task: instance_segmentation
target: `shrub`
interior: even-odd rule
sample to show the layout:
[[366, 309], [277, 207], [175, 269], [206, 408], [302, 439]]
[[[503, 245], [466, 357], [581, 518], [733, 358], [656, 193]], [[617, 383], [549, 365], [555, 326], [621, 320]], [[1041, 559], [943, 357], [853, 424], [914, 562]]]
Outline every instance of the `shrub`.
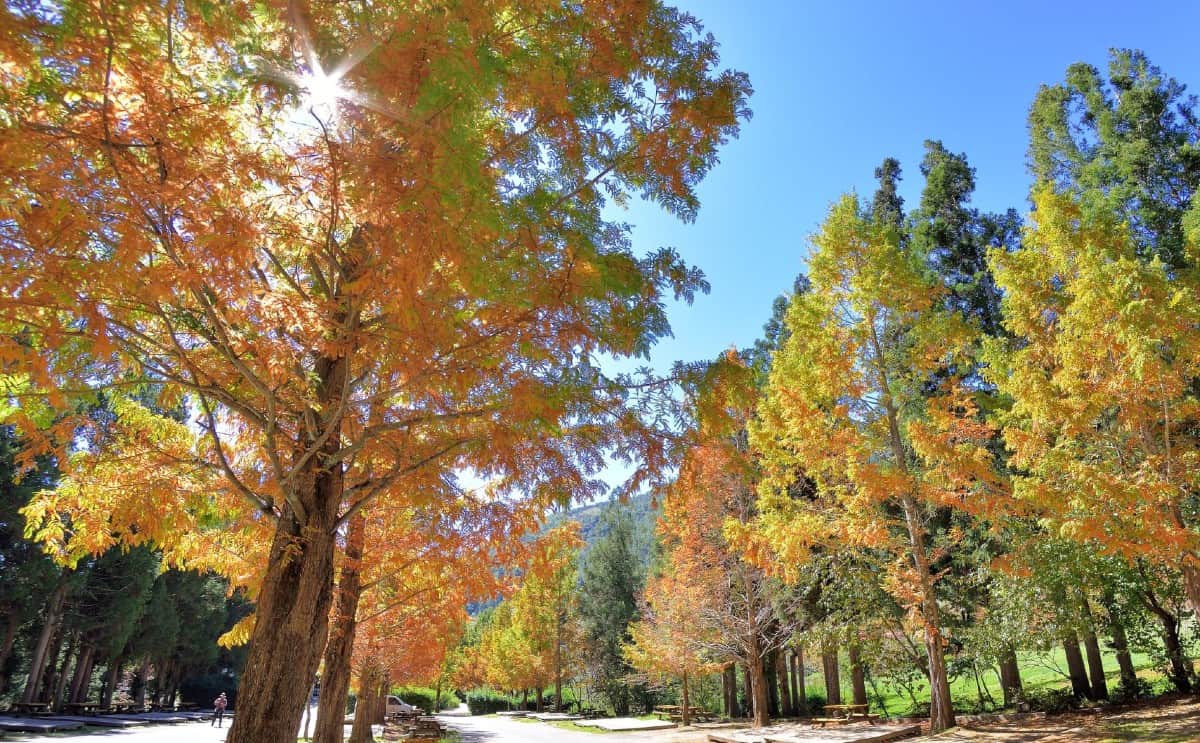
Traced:
[[405, 686], [392, 689], [391, 693], [407, 703], [426, 711], [433, 712], [455, 708], [458, 704], [458, 700], [453, 690], [443, 689], [440, 700], [440, 706], [435, 710], [435, 702], [437, 698], [437, 690], [425, 687]]
[[1071, 690], [1066, 688], [1039, 688], [1026, 690], [1023, 696], [1030, 710], [1052, 713], [1062, 712], [1078, 707], [1078, 702]]
[[809, 693], [806, 697], [806, 703], [809, 713], [815, 715], [820, 715], [827, 701], [825, 695], [814, 693]]
[[472, 715], [483, 715], [511, 709], [516, 709], [519, 705], [519, 701], [507, 696], [493, 692], [476, 690], [467, 694], [466, 702]]

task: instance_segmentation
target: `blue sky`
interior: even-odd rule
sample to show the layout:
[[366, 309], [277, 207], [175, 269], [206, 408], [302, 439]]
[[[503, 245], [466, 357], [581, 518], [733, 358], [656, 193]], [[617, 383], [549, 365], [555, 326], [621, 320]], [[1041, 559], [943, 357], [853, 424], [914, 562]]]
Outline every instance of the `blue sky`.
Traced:
[[920, 3], [699, 0], [676, 0], [677, 4], [696, 15], [721, 43], [723, 64], [749, 73], [756, 92], [751, 101], [754, 117], [721, 153], [722, 161], [699, 189], [703, 205], [698, 221], [687, 226], [649, 205], [635, 205], [620, 217], [634, 224], [635, 248], [641, 252], [669, 244], [705, 271], [714, 289], [691, 305], [671, 308], [675, 338], [662, 342], [653, 353], [653, 365], [664, 370], [673, 360], [710, 358], [731, 345], [746, 346], [758, 337], [774, 296], [787, 289], [803, 265], [807, 236], [815, 230], [831, 202], [850, 189], [868, 196], [873, 190], [873, 170], [886, 155], [899, 158], [905, 171], [901, 192], [910, 208], [918, 199], [922, 181], [918, 168], [925, 139], [941, 139], [951, 151], [966, 153], [977, 174], [976, 205], [985, 210], [1026, 209], [1026, 113], [1039, 84], [1059, 82], [1070, 62], [1085, 61], [1104, 69], [1110, 47], [1141, 48], [1162, 69], [1200, 94], [1200, 2], [924, 2]]

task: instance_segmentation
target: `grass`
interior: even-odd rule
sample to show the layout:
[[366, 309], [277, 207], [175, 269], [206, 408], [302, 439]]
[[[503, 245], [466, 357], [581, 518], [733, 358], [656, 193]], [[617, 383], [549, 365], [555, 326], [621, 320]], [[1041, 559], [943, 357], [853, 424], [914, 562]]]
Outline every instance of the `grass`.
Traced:
[[[1023, 652], [1018, 654], [1023, 686], [1026, 692], [1070, 688], [1070, 683], [1066, 671], [1065, 653], [1060, 647], [1048, 653]], [[887, 683], [887, 679], [877, 679], [876, 684], [881, 696], [875, 695], [875, 689], [868, 683], [868, 696], [873, 710], [891, 715], [904, 715], [912, 710], [911, 698], [900, 686]], [[951, 680], [951, 695], [957, 712], [972, 712], [983, 708], [987, 702], [986, 694], [981, 702], [973, 674], [964, 674]], [[1133, 653], [1133, 661], [1139, 677], [1150, 683], [1163, 682], [1165, 677], [1155, 669], [1155, 664], [1146, 653]], [[995, 670], [981, 671], [983, 686], [997, 706], [1002, 705], [1003, 695]], [[1119, 668], [1114, 654], [1103, 654], [1103, 663], [1110, 693], [1114, 691], [1119, 680]], [[825, 696], [824, 679], [819, 670], [807, 676], [807, 694]], [[919, 703], [929, 703], [928, 683], [919, 680], [914, 686], [914, 695]], [[851, 697], [848, 669], [842, 668], [841, 675], [843, 702]]]

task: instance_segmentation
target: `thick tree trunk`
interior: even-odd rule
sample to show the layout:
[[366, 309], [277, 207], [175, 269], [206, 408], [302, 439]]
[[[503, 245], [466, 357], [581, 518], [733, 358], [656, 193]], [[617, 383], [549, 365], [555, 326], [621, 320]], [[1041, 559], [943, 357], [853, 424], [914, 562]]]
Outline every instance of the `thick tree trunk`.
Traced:
[[372, 724], [377, 724], [377, 711], [380, 700], [383, 696], [382, 690], [384, 682], [382, 669], [376, 662], [370, 662], [364, 667], [360, 682], [360, 689], [349, 743], [370, 743], [373, 739], [371, 728]]
[[767, 685], [764, 670], [764, 660], [761, 653], [757, 653], [749, 665], [751, 693], [752, 721], [752, 727], [763, 727], [769, 723]]
[[1005, 707], [1013, 707], [1016, 703], [1019, 695], [1023, 690], [1019, 666], [1015, 652], [1010, 645], [1005, 651], [1001, 658], [999, 666], [1003, 698]]
[[1162, 635], [1166, 652], [1171, 668], [1169, 675], [1172, 682], [1180, 692], [1190, 693], [1193, 687], [1190, 674], [1191, 664], [1187, 658], [1182, 645], [1179, 634], [1179, 624], [1175, 616], [1169, 611], [1164, 609], [1156, 603], [1150, 605], [1151, 610], [1158, 619], [1162, 628]]
[[1103, 662], [1098, 639], [1094, 631], [1088, 628], [1084, 635], [1084, 645], [1089, 673], [1091, 698], [1095, 700], [1107, 700], [1109, 696], [1106, 680], [1103, 668]]
[[276, 527], [257, 603], [255, 622], [246, 663], [239, 686], [237, 710], [226, 743], [295, 743], [308, 691], [326, 644], [331, 603], [336, 529], [344, 491], [342, 463], [329, 464], [327, 458], [337, 455], [342, 445], [341, 422], [336, 416], [349, 373], [349, 357], [319, 357], [314, 365], [319, 409], [312, 411], [312, 419], [319, 421], [319, 429], [308, 432], [316, 438], [325, 436], [323, 448], [312, 455], [285, 503]]
[[360, 511], [349, 520], [346, 538], [346, 554], [339, 574], [333, 622], [325, 649], [321, 693], [319, 698], [317, 720], [313, 743], [342, 743], [351, 671], [351, 663], [356, 630], [356, 615], [361, 593], [361, 562], [364, 548], [366, 519], [364, 512]]
[[852, 678], [852, 684], [853, 704], [861, 705], [868, 704], [864, 671], [861, 660], [859, 646], [853, 642], [848, 646], [849, 659]]
[[841, 686], [837, 644], [826, 641], [822, 647], [822, 666], [826, 692], [826, 703], [832, 705], [841, 704]]
[[54, 659], [49, 656], [51, 642], [57, 633], [61, 622], [63, 605], [66, 593], [66, 577], [65, 572], [46, 603], [42, 628], [30, 662], [30, 669], [21, 698], [22, 703], [34, 702], [42, 683], [48, 662], [52, 663]]
[[81, 646], [76, 664], [74, 675], [72, 679], [68, 696], [68, 701], [72, 703], [81, 702], [86, 694], [89, 684], [93, 658], [95, 649], [90, 643], [86, 643]]
[[[1181, 567], [1183, 587], [1194, 616], [1200, 617], [1200, 565], [1197, 565], [1196, 558], [1191, 555], [1184, 555]], [[1177, 513], [1180, 525], [1184, 525], [1182, 520]]]
[[239, 685], [237, 710], [228, 735], [228, 743], [294, 743], [302, 714], [309, 683], [316, 671], [325, 642], [330, 604], [333, 549], [333, 506], [323, 502], [324, 514], [312, 513], [309, 525], [303, 528], [293, 516], [290, 506], [286, 508], [274, 541], [257, 607], [257, 615], [244, 674]]
[[793, 704], [788, 671], [788, 653], [786, 648], [781, 648], [775, 654], [775, 670], [777, 677], [777, 685], [780, 695], [780, 707], [781, 715], [789, 717], [795, 716], [795, 708]]
[[121, 669], [123, 664], [123, 659], [117, 658], [110, 661], [107, 676], [105, 683], [103, 696], [100, 702], [101, 707], [106, 708], [110, 708], [115, 690], [120, 680]]
[[1091, 698], [1091, 688], [1089, 684], [1082, 654], [1080, 650], [1078, 635], [1074, 630], [1064, 634], [1062, 641], [1067, 661], [1069, 677], [1074, 695], [1080, 698]]
[[1112, 645], [1120, 671], [1120, 687], [1126, 695], [1136, 694], [1139, 687], [1124, 625], [1110, 608], [1109, 632]]
[[1096, 700], [1107, 700], [1109, 696], [1103, 665], [1103, 661], [1096, 629], [1095, 619], [1088, 600], [1084, 595], [1081, 604], [1082, 611], [1087, 623], [1083, 639], [1089, 671], [1092, 698]]
[[[66, 651], [61, 654], [61, 664], [47, 681], [47, 688], [44, 693], [44, 698], [56, 708], [63, 700], [71, 661], [75, 655], [75, 647], [77, 640], [77, 633], [70, 633], [70, 637]], [[56, 640], [52, 657], [59, 658], [59, 652], [65, 631], [60, 631], [59, 636]]]
[[150, 662], [148, 658], [143, 660], [138, 670], [136, 691], [134, 697], [134, 704], [139, 710], [145, 706], [147, 689], [149, 678]]
[[544, 711], [544, 691], [540, 684], [536, 691], [536, 711], [540, 713]]

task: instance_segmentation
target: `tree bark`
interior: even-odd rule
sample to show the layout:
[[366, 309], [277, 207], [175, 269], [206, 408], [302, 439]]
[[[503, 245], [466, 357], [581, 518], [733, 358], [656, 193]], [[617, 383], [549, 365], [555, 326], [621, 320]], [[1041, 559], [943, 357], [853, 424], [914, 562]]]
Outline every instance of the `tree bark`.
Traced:
[[327, 638], [332, 589], [335, 534], [344, 492], [343, 464], [329, 462], [342, 448], [342, 423], [337, 417], [349, 373], [348, 355], [333, 358], [320, 356], [314, 365], [319, 406], [311, 412], [319, 427], [308, 434], [326, 438], [322, 449], [311, 457], [284, 505], [276, 527], [257, 603], [256, 617], [245, 668], [239, 685], [237, 710], [226, 743], [294, 743], [303, 712], [309, 685], [317, 670]]
[[[71, 633], [66, 652], [61, 654], [62, 658], [61, 664], [47, 681], [47, 688], [44, 693], [45, 700], [49, 702], [56, 708], [64, 699], [64, 691], [66, 686], [67, 674], [71, 661], [75, 654], [75, 646], [78, 638], [77, 633]], [[58, 658], [65, 631], [61, 629], [59, 635], [55, 642], [52, 657]]]
[[[933, 733], [953, 727], [955, 723], [945, 659], [940, 614], [925, 542], [926, 534], [917, 503], [912, 492], [906, 490], [898, 494], [903, 511], [910, 544], [910, 557], [919, 582], [921, 615], [924, 621], [931, 699], [930, 726]], [[869, 321], [871, 338], [882, 398], [888, 424], [889, 440], [896, 467], [905, 475], [909, 474], [906, 451], [901, 433], [897, 407], [891, 395], [884, 354], [872, 315]]]
[[1107, 700], [1109, 696], [1106, 680], [1103, 668], [1103, 662], [1097, 634], [1091, 629], [1087, 629], [1084, 635], [1084, 644], [1089, 672], [1091, 694], [1091, 698], [1095, 700]]
[[66, 574], [60, 577], [58, 584], [47, 600], [45, 615], [41, 631], [30, 662], [30, 669], [21, 698], [22, 703], [30, 703], [34, 701], [41, 686], [48, 660], [48, 655], [51, 642], [58, 630], [61, 622], [63, 605], [66, 593]]
[[1139, 687], [1124, 625], [1116, 615], [1110, 610], [1109, 633], [1112, 645], [1120, 671], [1120, 687], [1126, 696], [1137, 694]]
[[373, 739], [371, 728], [372, 724], [377, 724], [377, 708], [382, 695], [381, 690], [384, 682], [382, 668], [375, 661], [369, 661], [365, 664], [360, 680], [358, 701], [356, 706], [351, 734], [350, 743], [370, 743]]
[[1180, 692], [1190, 693], [1193, 687], [1190, 674], [1191, 662], [1186, 658], [1179, 634], [1179, 624], [1176, 618], [1170, 611], [1163, 608], [1155, 601], [1148, 606], [1158, 619], [1162, 628], [1162, 635], [1166, 652], [1171, 668], [1169, 675], [1172, 682]]
[[796, 699], [797, 711], [799, 715], [805, 715], [809, 713], [807, 699], [807, 689], [805, 677], [803, 646], [798, 644], [795, 649], [793, 660], [793, 676], [796, 689]]
[[110, 708], [115, 689], [120, 679], [121, 668], [123, 663], [123, 659], [117, 658], [110, 661], [102, 698], [100, 704], [102, 708]]
[[1019, 666], [1015, 652], [1010, 645], [1005, 651], [1000, 660], [999, 666], [1003, 698], [1005, 707], [1013, 707], [1016, 703], [1019, 695], [1023, 690]]
[[782, 716], [790, 717], [795, 716], [795, 708], [793, 704], [789, 680], [788, 665], [788, 653], [786, 648], [780, 648], [775, 655], [775, 669], [777, 677], [777, 685], [780, 695], [780, 711]]
[[690, 725], [690, 719], [688, 675], [685, 671], [682, 675], [682, 723], [684, 727]]
[[1070, 681], [1074, 696], [1081, 698], [1091, 698], [1091, 688], [1089, 684], [1077, 633], [1073, 630], [1064, 634], [1062, 642], [1066, 656]]
[[357, 609], [361, 596], [361, 563], [364, 549], [366, 517], [361, 509], [348, 523], [346, 539], [346, 554], [339, 574], [333, 623], [324, 652], [324, 669], [313, 743], [342, 743], [343, 739], [354, 642], [357, 628], [356, 619]]
[[864, 671], [861, 660], [860, 651], [857, 643], [853, 642], [849, 645], [848, 650], [852, 679], [852, 684], [853, 704], [861, 705], [868, 704]]
[[[1183, 557], [1181, 568], [1183, 586], [1194, 616], [1200, 617], [1200, 567], [1196, 562], [1196, 556], [1189, 554]], [[1190, 530], [1183, 521], [1178, 511], [1176, 517], [1179, 525]]]
[[142, 661], [138, 671], [138, 681], [137, 690], [134, 697], [135, 706], [140, 710], [145, 706], [147, 690], [149, 679], [150, 662], [148, 658]]
[[763, 727], [769, 723], [767, 685], [764, 670], [764, 660], [761, 653], [755, 653], [755, 657], [751, 659], [749, 675], [750, 679], [752, 707], [752, 727]]
[[826, 703], [832, 705], [841, 704], [841, 687], [837, 645], [827, 641], [822, 645], [822, 667], [826, 690]]
[[[318, 665], [326, 637], [331, 596], [334, 512], [336, 505], [331, 492], [327, 492], [316, 502], [309, 524], [302, 526], [287, 505], [274, 540], [262, 588], [257, 604], [257, 617], [244, 673], [239, 688], [237, 711], [230, 729], [228, 743], [293, 743], [303, 711], [305, 694]], [[332, 492], [332, 487], [318, 489]]]
[[734, 665], [730, 665], [722, 671], [722, 681], [723, 703], [725, 716], [731, 719], [737, 716], [736, 673], [736, 669]]
[[89, 643], [85, 643], [80, 648], [68, 696], [68, 702], [75, 703], [83, 701], [82, 697], [86, 695], [89, 684], [92, 665], [92, 659], [95, 651], [94, 646]]

